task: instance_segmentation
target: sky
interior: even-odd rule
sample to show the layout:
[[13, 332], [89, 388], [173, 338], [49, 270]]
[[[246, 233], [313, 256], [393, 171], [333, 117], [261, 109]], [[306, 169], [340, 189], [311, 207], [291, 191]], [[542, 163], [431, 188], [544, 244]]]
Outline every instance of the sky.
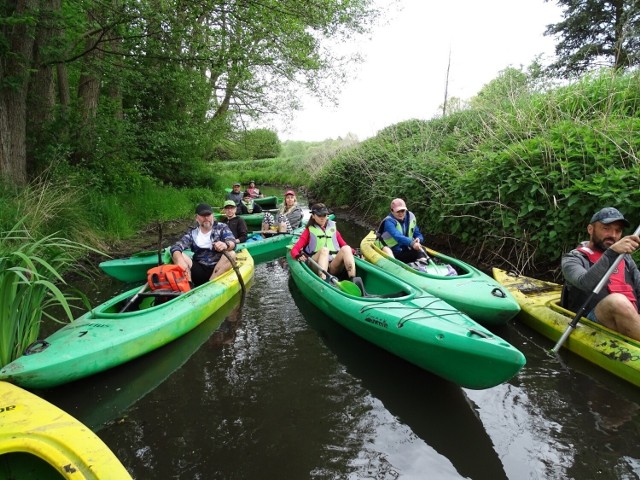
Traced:
[[[437, 115], [443, 103], [449, 52], [451, 56], [448, 96], [469, 99], [507, 67], [527, 67], [539, 53], [550, 59], [554, 50], [554, 39], [543, 35], [547, 24], [560, 22], [562, 10], [552, 1], [534, 0], [398, 0], [399, 9], [389, 13], [372, 34], [353, 45], [364, 58], [364, 62], [354, 67], [349, 82], [341, 89], [338, 106], [322, 105], [312, 97], [303, 97], [303, 110], [297, 112], [289, 125], [276, 125], [280, 140], [320, 141], [353, 133], [361, 140], [375, 135], [377, 131], [398, 122], [414, 118], [427, 120]], [[386, 0], [376, 0], [381, 5], [387, 4]]]

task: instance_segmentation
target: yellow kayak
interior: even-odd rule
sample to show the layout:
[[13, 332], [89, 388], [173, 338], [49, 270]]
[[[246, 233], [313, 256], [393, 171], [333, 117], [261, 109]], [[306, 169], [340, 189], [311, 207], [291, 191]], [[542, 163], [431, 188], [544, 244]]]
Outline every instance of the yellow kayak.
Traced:
[[0, 478], [5, 479], [37, 480], [62, 479], [126, 480], [132, 477], [105, 443], [87, 427], [59, 408], [31, 393], [7, 382], [0, 382]]
[[[564, 343], [563, 347], [636, 386], [640, 386], [640, 343], [620, 333], [582, 317], [577, 327]], [[556, 343], [575, 316], [576, 314], [559, 306], [562, 286], [558, 284], [524, 276], [512, 275], [503, 270], [493, 268], [493, 277], [506, 288], [516, 298], [522, 310], [517, 318], [525, 324]]]

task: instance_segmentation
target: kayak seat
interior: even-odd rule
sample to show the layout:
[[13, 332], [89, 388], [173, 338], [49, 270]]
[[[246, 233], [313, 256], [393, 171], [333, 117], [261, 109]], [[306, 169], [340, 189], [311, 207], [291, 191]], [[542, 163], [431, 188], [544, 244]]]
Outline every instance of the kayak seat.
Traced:
[[371, 298], [395, 298], [404, 296], [408, 293], [403, 291], [386, 294], [379, 295], [373, 294], [368, 293], [365, 289], [365, 287], [361, 277], [356, 276], [351, 279], [353, 283], [359, 287], [362, 293], [362, 297]]

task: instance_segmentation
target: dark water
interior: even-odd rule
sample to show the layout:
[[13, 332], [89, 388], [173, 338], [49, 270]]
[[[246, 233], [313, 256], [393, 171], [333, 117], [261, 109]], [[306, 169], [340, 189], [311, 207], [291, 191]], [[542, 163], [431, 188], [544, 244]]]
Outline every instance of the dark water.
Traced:
[[[279, 260], [258, 265], [244, 304], [239, 309], [239, 300], [181, 339], [138, 360], [92, 378], [40, 393], [94, 429], [116, 454], [136, 479], [460, 479], [640, 479], [640, 391], [565, 352], [562, 363], [546, 354], [553, 344], [515, 322], [497, 332], [524, 352], [528, 364], [512, 381], [484, 391], [464, 390], [376, 348], [335, 324], [302, 297], [289, 277], [285, 261]], [[367, 231], [340, 221], [340, 229], [349, 243], [356, 244]], [[95, 298], [105, 298], [124, 286], [106, 278]]]

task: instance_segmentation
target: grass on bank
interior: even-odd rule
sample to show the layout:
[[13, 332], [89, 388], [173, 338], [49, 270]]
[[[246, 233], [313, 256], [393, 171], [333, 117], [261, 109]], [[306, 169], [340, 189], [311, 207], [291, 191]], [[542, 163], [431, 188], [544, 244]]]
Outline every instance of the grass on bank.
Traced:
[[319, 142], [288, 141], [283, 142], [280, 156], [272, 159], [246, 160], [238, 160], [218, 162], [211, 165], [212, 172], [218, 173], [223, 184], [228, 187], [238, 180], [245, 188], [252, 179], [259, 185], [277, 185], [285, 187], [298, 187], [308, 185], [316, 174], [340, 152], [351, 148], [358, 144], [357, 138], [348, 134], [345, 138], [331, 139]]

